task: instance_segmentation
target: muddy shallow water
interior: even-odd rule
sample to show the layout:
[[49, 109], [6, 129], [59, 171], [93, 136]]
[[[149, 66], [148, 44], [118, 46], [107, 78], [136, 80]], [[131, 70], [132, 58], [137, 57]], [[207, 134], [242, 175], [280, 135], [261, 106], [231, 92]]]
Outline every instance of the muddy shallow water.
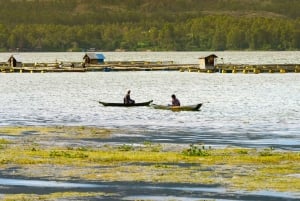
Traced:
[[6, 189], [0, 188], [0, 198], [2, 193], [11, 194], [11, 193], [16, 194], [22, 193], [31, 194], [46, 194], [50, 193], [74, 191], [79, 192], [102, 192], [106, 195], [102, 197], [96, 197], [76, 198], [82, 200], [150, 200], [156, 201], [165, 200], [187, 201], [198, 200], [217, 200], [221, 201], [246, 200], [266, 200], [281, 201], [288, 200], [293, 201], [298, 199], [299, 194], [274, 192], [270, 191], [244, 192], [227, 191], [226, 189], [219, 186], [211, 185], [200, 185], [182, 184], [178, 185], [169, 183], [163, 184], [159, 184], [139, 182], [116, 182], [94, 183], [68, 183], [64, 182], [44, 181], [15, 179], [0, 179], [0, 185], [4, 182], [11, 187]]
[[[0, 186], [0, 197], [6, 198], [6, 196], [22, 194], [27, 195], [26, 200], [43, 200], [43, 196], [59, 193], [62, 200], [188, 200], [293, 200], [297, 200], [300, 195], [296, 188], [283, 191], [268, 190], [263, 184], [257, 184], [263, 190], [241, 190], [230, 187], [235, 178], [245, 179], [245, 176], [258, 175], [260, 169], [270, 165], [274, 168], [282, 168], [280, 164], [268, 162], [257, 165], [249, 165], [249, 161], [246, 159], [246, 164], [229, 163], [238, 155], [231, 156], [226, 154], [229, 159], [206, 165], [205, 160], [213, 160], [213, 157], [199, 157], [191, 156], [196, 162], [172, 161], [161, 160], [159, 163], [150, 157], [148, 162], [138, 160], [119, 162], [110, 159], [102, 153], [98, 157], [90, 155], [102, 150], [109, 152], [113, 150], [122, 150], [120, 154], [124, 153], [125, 157], [132, 154], [136, 154], [142, 149], [151, 150], [155, 153], [162, 152], [182, 153], [181, 151], [189, 146], [183, 142], [181, 144], [166, 142], [147, 142], [137, 139], [138, 135], [121, 129], [110, 130], [93, 127], [66, 127], [62, 126], [48, 127], [26, 126], [22, 127], [0, 127], [2, 154], [11, 154], [9, 158], [2, 155], [1, 159]], [[296, 181], [291, 178], [299, 177], [296, 170], [294, 174], [277, 173], [286, 175], [280, 178], [290, 179], [290, 183]], [[69, 192], [88, 193], [92, 195], [69, 196], [62, 195]], [[120, 133], [135, 136], [136, 140], [132, 140]], [[281, 157], [280, 161], [286, 164], [292, 162]], [[127, 152], [126, 147], [136, 149], [136, 152]], [[244, 152], [246, 158], [252, 154], [248, 151]], [[278, 175], [274, 174], [277, 178], [271, 181], [278, 183]], [[264, 154], [271, 153], [266, 150], [262, 150]], [[19, 149], [24, 150], [23, 154], [19, 153]], [[206, 184], [207, 180], [214, 184]], [[88, 163], [84, 160], [86, 155], [87, 159]], [[143, 151], [143, 155], [148, 154]], [[119, 155], [116, 151], [115, 156]]]

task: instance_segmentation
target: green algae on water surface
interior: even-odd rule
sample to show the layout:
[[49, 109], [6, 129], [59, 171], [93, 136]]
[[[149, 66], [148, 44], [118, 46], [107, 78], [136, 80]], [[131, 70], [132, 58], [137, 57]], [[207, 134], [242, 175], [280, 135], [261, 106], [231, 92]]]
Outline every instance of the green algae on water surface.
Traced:
[[14, 136], [30, 134], [41, 135], [56, 135], [73, 138], [84, 138], [107, 137], [111, 134], [111, 130], [107, 129], [94, 127], [76, 126], [54, 126], [50, 127], [36, 126], [11, 126], [9, 127], [0, 127], [0, 136], [3, 135]]
[[58, 193], [53, 193], [44, 195], [28, 194], [12, 194], [3, 196], [3, 200], [6, 201], [13, 201], [20, 200], [27, 201], [46, 200], [66, 199], [75, 200], [87, 199], [90, 197], [95, 197], [95, 196], [99, 197], [104, 198], [109, 195], [113, 195], [111, 194], [110, 194], [99, 192], [60, 192]]
[[[276, 152], [269, 156], [261, 156], [259, 151], [252, 149], [247, 150], [248, 154], [244, 151], [233, 149], [208, 149], [209, 155], [201, 156], [187, 156], [180, 152], [159, 152], [141, 148], [125, 151], [113, 147], [109, 150], [93, 149], [86, 149], [72, 150], [57, 147], [50, 149], [45, 149], [41, 148], [35, 150], [29, 149], [24, 149], [20, 155], [21, 147], [12, 146], [0, 151], [8, 154], [1, 154], [0, 163], [8, 165], [19, 166], [14, 174], [27, 175], [34, 175], [37, 177], [44, 177], [47, 172], [47, 177], [64, 178], [65, 181], [69, 178], [75, 178], [87, 181], [134, 181], [178, 183], [211, 184], [223, 185], [233, 189], [253, 190], [257, 190], [266, 188], [281, 191], [297, 191], [300, 185], [300, 181], [286, 175], [299, 174], [298, 164], [300, 163], [300, 155], [296, 152]], [[264, 182], [269, 181], [267, 185]]]
[[227, 189], [255, 191], [260, 190], [268, 190], [290, 192], [299, 192], [300, 186], [300, 178], [291, 175], [300, 175], [300, 156], [299, 152], [285, 151], [279, 151], [272, 149], [262, 149], [228, 148], [216, 149], [199, 145], [177, 147], [173, 149], [165, 149], [166, 144], [162, 145], [157, 143], [145, 142], [138, 145], [125, 144], [117, 146], [108, 144], [97, 147], [86, 146], [82, 143], [80, 147], [70, 147], [63, 144], [53, 144], [53, 135], [61, 135], [76, 141], [82, 138], [97, 136], [98, 137], [113, 134], [113, 131], [98, 128], [80, 127], [29, 127], [27, 131], [37, 131], [43, 136], [42, 140], [47, 142], [47, 146], [42, 145], [36, 135], [21, 135], [26, 131], [26, 127], [18, 128], [21, 137], [2, 141], [2, 146], [0, 150], [0, 166], [2, 174], [8, 176], [15, 176], [38, 179], [47, 177], [52, 180], [61, 180], [68, 181], [77, 180], [99, 182], [114, 182], [119, 181], [126, 182], [133, 181], [138, 182], [190, 184], [212, 184], [226, 187]]

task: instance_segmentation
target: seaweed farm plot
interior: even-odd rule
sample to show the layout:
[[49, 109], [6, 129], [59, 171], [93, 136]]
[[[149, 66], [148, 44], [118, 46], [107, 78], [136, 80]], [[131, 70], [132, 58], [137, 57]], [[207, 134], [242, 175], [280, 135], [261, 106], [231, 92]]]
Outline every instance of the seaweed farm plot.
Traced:
[[[22, 127], [0, 127], [0, 134], [0, 166], [1, 170], [0, 181], [0, 197], [4, 200], [14, 200], [19, 199], [28, 200], [45, 199], [58, 200], [62, 199], [67, 200], [81, 199], [104, 200], [190, 200], [208, 199], [215, 200], [297, 200], [299, 196], [299, 168], [300, 156], [299, 152], [275, 150], [271, 148], [259, 149], [253, 149], [234, 147], [216, 148], [200, 144], [182, 145], [174, 149], [172, 144], [145, 142], [132, 144], [128, 143], [121, 144], [99, 143], [97, 147], [92, 143], [87, 143], [94, 140], [98, 142], [102, 139], [108, 138], [121, 131], [105, 129], [97, 127], [75, 126], [62, 126], [44, 127], [24, 126]], [[10, 139], [2, 138], [6, 136], [18, 136]], [[70, 143], [60, 143], [66, 141]]]

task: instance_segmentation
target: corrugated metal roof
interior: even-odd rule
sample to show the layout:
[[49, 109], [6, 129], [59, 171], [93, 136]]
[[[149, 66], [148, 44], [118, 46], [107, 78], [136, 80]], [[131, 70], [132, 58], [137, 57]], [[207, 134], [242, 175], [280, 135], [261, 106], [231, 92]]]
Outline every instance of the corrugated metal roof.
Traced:
[[103, 54], [91, 52], [89, 52], [85, 54], [84, 59], [86, 56], [89, 57], [91, 59], [105, 59], [105, 56]]
[[210, 54], [212, 55], [209, 55], [205, 57], [199, 57], [199, 59], [204, 59], [205, 58], [212, 57], [216, 58], [218, 57], [214, 54]]
[[97, 58], [100, 59], [105, 59], [105, 56], [102, 54], [96, 54]]

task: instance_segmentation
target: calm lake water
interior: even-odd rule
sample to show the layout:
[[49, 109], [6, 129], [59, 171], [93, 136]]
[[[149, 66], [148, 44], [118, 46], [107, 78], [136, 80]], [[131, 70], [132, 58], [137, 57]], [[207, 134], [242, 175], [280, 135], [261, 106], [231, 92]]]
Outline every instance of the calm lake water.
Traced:
[[[115, 128], [121, 128], [120, 134], [107, 141], [133, 143], [147, 141], [166, 143], [203, 143], [208, 145], [219, 146], [235, 145], [246, 147], [272, 147], [291, 150], [300, 150], [300, 74], [295, 73], [277, 74], [216, 74], [160, 71], [162, 72], [109, 72], [25, 74], [17, 73], [0, 73], [0, 126], [17, 125], [82, 125]], [[152, 100], [157, 104], [170, 104], [170, 95], [175, 92], [183, 105], [200, 103], [204, 103], [200, 112], [174, 112], [154, 109], [150, 107], [130, 108], [121, 108], [103, 107], [96, 101], [121, 102], [128, 88], [132, 90], [132, 98], [139, 102]], [[300, 52], [212, 52], [223, 58], [225, 63], [300, 63]], [[198, 63], [198, 57], [207, 55], [211, 52], [169, 52], [163, 53], [133, 52], [117, 53], [109, 52], [104, 54], [109, 61], [124, 60], [174, 61], [178, 63]], [[81, 61], [83, 53], [19, 53], [18, 55], [26, 62]], [[0, 60], [4, 61], [12, 54], [8, 53], [0, 53]]]

